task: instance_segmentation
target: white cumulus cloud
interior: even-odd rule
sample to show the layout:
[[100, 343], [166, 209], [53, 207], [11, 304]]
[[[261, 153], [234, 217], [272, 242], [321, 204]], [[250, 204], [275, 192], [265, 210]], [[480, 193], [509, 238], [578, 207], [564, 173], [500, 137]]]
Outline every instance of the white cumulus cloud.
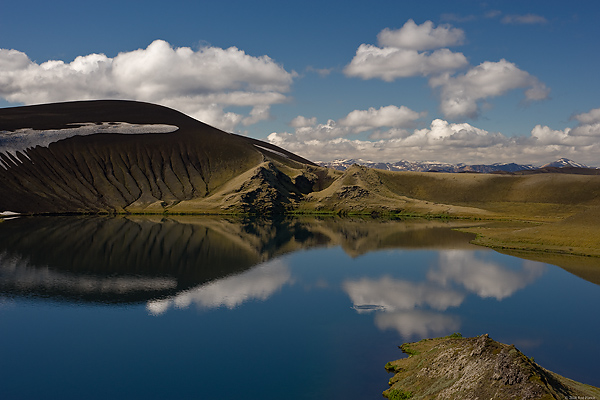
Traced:
[[354, 110], [345, 117], [338, 121], [343, 126], [352, 127], [356, 133], [361, 132], [375, 128], [388, 127], [409, 127], [414, 125], [415, 121], [427, 114], [425, 113], [420, 113], [412, 110], [405, 106], [398, 107], [393, 105], [389, 105], [376, 109], [372, 107], [367, 110]]
[[[480, 113], [480, 104], [489, 98], [503, 95], [514, 89], [523, 89], [526, 101], [546, 100], [549, 96], [549, 88], [534, 76], [518, 68], [515, 64], [502, 59], [497, 62], [486, 61], [475, 67], [471, 67], [466, 73], [457, 75], [458, 71], [469, 66], [469, 62], [463, 53], [450, 51], [447, 47], [459, 45], [465, 41], [465, 32], [461, 29], [446, 25], [434, 26], [433, 22], [427, 21], [420, 25], [409, 19], [399, 30], [384, 29], [378, 35], [378, 46], [370, 44], [360, 44], [352, 61], [343, 69], [346, 76], [367, 79], [380, 79], [387, 82], [392, 82], [400, 78], [419, 77], [430, 77], [429, 84], [432, 88], [439, 88], [440, 96], [440, 108], [446, 117], [454, 119], [465, 118], [476, 118]], [[529, 15], [525, 16], [511, 16], [516, 21], [524, 21], [535, 20], [538, 16]]]
[[[269, 107], [274, 104], [285, 102], [296, 73], [287, 71], [268, 56], [254, 57], [235, 47], [225, 49], [207, 46], [195, 51], [188, 47], [174, 47], [162, 40], [155, 40], [147, 48], [120, 53], [113, 58], [100, 54], [91, 54], [78, 57], [70, 63], [58, 60], [51, 60], [39, 64], [31, 60], [25, 53], [8, 49], [0, 49], [0, 96], [10, 102], [30, 104], [74, 100], [117, 98], [147, 101], [172, 107], [220, 128], [230, 130], [241, 123], [250, 124], [269, 117]], [[247, 116], [225, 110], [231, 106], [242, 106], [251, 107]]]
[[405, 23], [403, 27], [397, 30], [385, 29], [378, 34], [378, 42], [380, 46], [420, 50], [420, 51], [452, 46], [459, 45], [464, 42], [465, 35], [463, 30], [449, 25], [441, 25], [435, 28], [432, 21], [427, 21], [420, 25], [418, 25], [411, 19]]
[[526, 100], [539, 100], [546, 99], [549, 94], [549, 89], [535, 77], [520, 69], [513, 63], [502, 59], [497, 62], [486, 61], [477, 66], [472, 68], [464, 74], [456, 76], [446, 74], [430, 79], [430, 86], [441, 88], [441, 103], [440, 107], [445, 116], [450, 118], [475, 117], [479, 114], [479, 102], [487, 98], [500, 96], [513, 89], [526, 88]]
[[455, 53], [444, 47], [461, 44], [464, 39], [464, 31], [447, 25], [434, 28], [432, 21], [427, 21], [421, 25], [417, 25], [413, 20], [409, 20], [403, 27], [398, 30], [385, 29], [379, 33], [378, 38], [379, 46], [367, 44], [361, 44], [351, 62], [345, 67], [344, 72], [347, 76], [368, 79], [378, 78], [390, 82], [400, 78], [419, 76], [427, 76], [448, 71], [454, 71], [467, 65], [468, 61], [462, 53]]
[[537, 125], [531, 130], [531, 137], [535, 139], [538, 144], [543, 145], [553, 145], [570, 144], [574, 144], [569, 134], [571, 130], [570, 128], [566, 128], [563, 130], [554, 130], [547, 126]]
[[586, 113], [582, 113], [574, 116], [573, 119], [577, 119], [580, 123], [585, 124], [591, 124], [600, 123], [600, 108], [595, 108], [597, 109], [593, 109]]
[[313, 126], [315, 125], [317, 121], [316, 117], [307, 118], [303, 116], [297, 116], [288, 124], [292, 127], [299, 128]]
[[[440, 119], [434, 119], [427, 128], [412, 129], [371, 125], [374, 131], [369, 137], [370, 140], [349, 138], [356, 126], [366, 127], [366, 123], [343, 127], [340, 121], [329, 120], [326, 124], [318, 124], [296, 128], [294, 132], [273, 132], [266, 139], [272, 143], [315, 161], [330, 161], [336, 159], [359, 158], [380, 162], [393, 162], [401, 160], [423, 161], [428, 160], [454, 163], [487, 164], [498, 162], [509, 162], [543, 164], [564, 157], [594, 166], [598, 165], [597, 155], [600, 151], [600, 123], [595, 121], [599, 117], [597, 109], [572, 117], [579, 122], [574, 128], [555, 129], [542, 125], [536, 125], [527, 136], [507, 136], [499, 132], [490, 132], [467, 123], [453, 123]], [[373, 109], [370, 114], [367, 109], [349, 113], [342, 121], [353, 115], [358, 122], [360, 115], [368, 122], [368, 115], [375, 114], [377, 110]]]
[[418, 76], [426, 76], [460, 68], [468, 64], [463, 53], [454, 53], [447, 49], [439, 49], [431, 53], [419, 52], [415, 50], [389, 47], [382, 48], [367, 44], [360, 44], [355, 56], [349, 65], [343, 70], [347, 76], [358, 77], [365, 79], [379, 78], [390, 83], [397, 79]]
[[547, 126], [537, 125], [532, 131], [532, 135], [541, 143], [560, 145], [568, 145], [581, 147], [586, 146], [596, 146], [600, 135], [600, 108], [593, 109], [586, 113], [577, 114], [571, 118], [580, 122], [573, 128], [566, 128], [562, 130], [555, 130]]
[[[316, 142], [329, 139], [340, 138], [377, 128], [393, 128], [383, 133], [383, 135], [402, 136], [406, 134], [405, 128], [414, 127], [418, 119], [426, 115], [426, 112], [417, 112], [405, 106], [388, 105], [377, 109], [372, 107], [366, 110], [355, 110], [338, 120], [329, 120], [324, 124], [317, 124], [317, 117], [307, 118], [299, 115], [290, 122], [290, 126], [295, 128], [295, 133], [273, 133], [267, 138], [271, 143], [285, 147], [299, 141], [306, 142], [312, 140]], [[380, 136], [381, 132], [375, 132]]]

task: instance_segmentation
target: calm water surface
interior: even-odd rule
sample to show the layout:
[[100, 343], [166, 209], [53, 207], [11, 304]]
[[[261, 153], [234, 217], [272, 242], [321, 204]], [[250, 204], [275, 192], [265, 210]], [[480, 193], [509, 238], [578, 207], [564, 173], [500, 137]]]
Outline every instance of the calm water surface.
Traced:
[[460, 332], [467, 337], [487, 333], [496, 340], [513, 344], [546, 368], [576, 380], [599, 386], [600, 326], [596, 308], [600, 301], [600, 287], [554, 266], [507, 256], [467, 244], [470, 236], [450, 230], [450, 224], [422, 221], [310, 220], [242, 221], [202, 218], [110, 218], [40, 217], [14, 219], [0, 223], [0, 399], [380, 399], [390, 377], [383, 367], [387, 361], [403, 357], [397, 346], [405, 342]]

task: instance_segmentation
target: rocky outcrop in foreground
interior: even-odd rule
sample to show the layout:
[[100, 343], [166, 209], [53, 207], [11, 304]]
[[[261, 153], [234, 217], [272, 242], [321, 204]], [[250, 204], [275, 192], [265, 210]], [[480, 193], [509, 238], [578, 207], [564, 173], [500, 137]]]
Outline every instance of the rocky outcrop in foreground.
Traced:
[[472, 338], [463, 338], [456, 334], [445, 338], [427, 339], [414, 343], [407, 343], [400, 346], [403, 352], [409, 354], [408, 358], [392, 361], [385, 366], [387, 370], [396, 374], [390, 380], [390, 388], [383, 393], [384, 397], [391, 399], [573, 399], [600, 399], [600, 389], [570, 380], [547, 370], [537, 364], [514, 347], [494, 341], [487, 334]]

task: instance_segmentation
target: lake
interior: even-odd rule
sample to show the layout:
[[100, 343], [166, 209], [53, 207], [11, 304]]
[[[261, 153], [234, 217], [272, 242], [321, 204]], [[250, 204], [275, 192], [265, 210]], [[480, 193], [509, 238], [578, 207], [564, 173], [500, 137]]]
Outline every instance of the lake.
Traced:
[[370, 219], [311, 218], [268, 220], [243, 220], [201, 217], [20, 217], [0, 222], [0, 399], [381, 399], [390, 375], [383, 369], [386, 362], [404, 357], [398, 347], [401, 343], [460, 332], [466, 337], [487, 333], [497, 341], [512, 344], [546, 368], [577, 381], [599, 386], [600, 287], [553, 265], [521, 259], [469, 244], [470, 235], [450, 229], [466, 224], [459, 221], [381, 221]]

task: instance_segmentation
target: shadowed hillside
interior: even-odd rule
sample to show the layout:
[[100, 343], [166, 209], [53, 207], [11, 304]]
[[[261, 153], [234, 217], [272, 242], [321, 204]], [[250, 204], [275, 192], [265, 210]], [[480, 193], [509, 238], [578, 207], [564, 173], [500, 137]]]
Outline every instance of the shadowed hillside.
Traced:
[[[181, 202], [209, 197], [226, 182], [269, 161], [299, 169], [316, 168], [311, 162], [270, 144], [223, 132], [169, 108], [145, 103], [122, 101], [86, 101], [0, 109], [0, 149], [5, 150], [0, 152], [0, 210], [27, 213], [152, 211], [159, 212]], [[170, 133], [148, 133], [130, 134], [99, 133], [83, 136], [76, 135], [41, 146], [30, 147], [11, 152], [6, 150], [19, 134], [26, 138], [68, 132], [85, 124], [115, 124], [124, 123], [148, 126], [155, 124], [173, 126], [175, 131]], [[290, 178], [283, 183], [291, 194], [299, 194], [307, 184], [313, 185], [306, 179], [296, 188]]]

